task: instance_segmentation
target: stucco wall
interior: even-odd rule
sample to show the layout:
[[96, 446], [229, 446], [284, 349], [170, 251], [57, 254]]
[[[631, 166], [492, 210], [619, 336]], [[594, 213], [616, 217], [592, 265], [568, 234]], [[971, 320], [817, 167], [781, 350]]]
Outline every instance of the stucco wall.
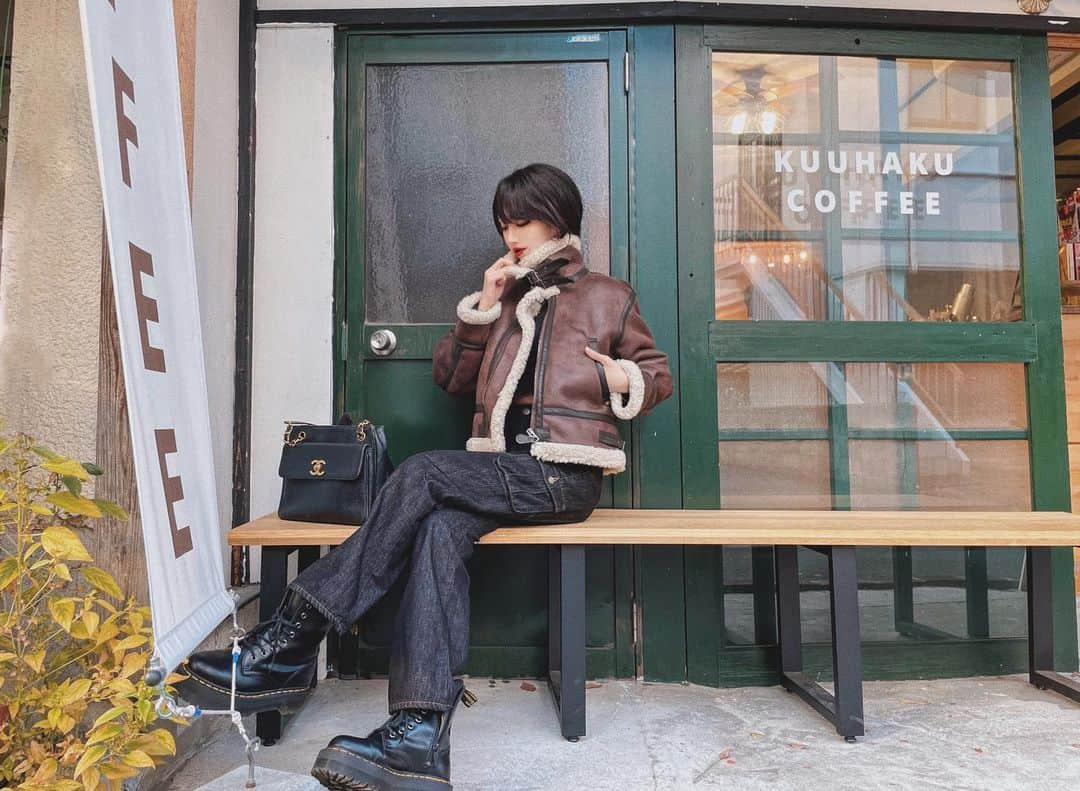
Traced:
[[251, 477], [251, 515], [276, 511], [281, 485], [277, 472], [284, 419], [321, 423], [333, 421], [332, 363], [333, 219], [333, 26], [260, 27], [257, 36], [255, 215], [252, 352]]
[[[192, 222], [206, 372], [219, 519], [223, 528], [232, 525], [233, 413], [235, 369], [235, 308], [237, 216], [238, 45], [239, 0], [199, 0], [196, 13], [195, 96], [193, 141]], [[229, 568], [228, 551], [223, 538], [222, 550], [226, 557], [225, 570]]]
[[0, 272], [0, 419], [5, 419], [7, 430], [27, 431], [67, 454], [84, 459], [95, 459], [98, 370], [99, 307], [102, 240], [102, 206], [77, 4], [69, 0], [37, 0], [15, 4], [9, 141], [7, 153], [7, 188], [2, 235], [3, 263]]

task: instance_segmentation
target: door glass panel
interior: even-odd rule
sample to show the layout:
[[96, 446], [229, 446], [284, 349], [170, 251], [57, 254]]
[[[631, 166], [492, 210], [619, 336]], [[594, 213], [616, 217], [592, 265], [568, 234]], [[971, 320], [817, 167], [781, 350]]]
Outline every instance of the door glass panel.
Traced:
[[491, 202], [498, 179], [531, 162], [546, 162], [562, 168], [579, 184], [584, 204], [582, 243], [584, 256], [591, 270], [609, 273], [608, 73], [605, 62], [515, 63], [368, 65], [366, 72], [364, 261], [366, 322], [373, 323], [440, 323], [453, 321], [455, 304], [465, 293], [480, 288], [483, 270], [506, 251], [491, 216]]
[[998, 62], [715, 52], [712, 61], [714, 248], [717, 320], [1007, 321], [1020, 319], [1019, 230], [1011, 66]]
[[831, 508], [960, 510], [964, 509], [1031, 510], [1031, 500], [1024, 365], [1019, 363], [759, 363], [720, 363], [716, 365], [721, 508], [768, 509]]

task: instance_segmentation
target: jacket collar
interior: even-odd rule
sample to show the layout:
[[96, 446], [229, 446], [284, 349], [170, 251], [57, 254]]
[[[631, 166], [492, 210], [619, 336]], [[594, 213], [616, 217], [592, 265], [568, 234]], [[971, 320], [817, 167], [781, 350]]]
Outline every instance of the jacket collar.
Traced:
[[526, 269], [533, 269], [569, 246], [580, 253], [581, 244], [580, 239], [577, 235], [569, 233], [560, 238], [553, 238], [541, 244], [516, 261], [514, 265]]
[[531, 285], [536, 286], [552, 282], [574, 282], [587, 272], [580, 250], [581, 248], [580, 238], [572, 233], [562, 237], [550, 240], [540, 245], [517, 261], [509, 270], [514, 277], [527, 280]]

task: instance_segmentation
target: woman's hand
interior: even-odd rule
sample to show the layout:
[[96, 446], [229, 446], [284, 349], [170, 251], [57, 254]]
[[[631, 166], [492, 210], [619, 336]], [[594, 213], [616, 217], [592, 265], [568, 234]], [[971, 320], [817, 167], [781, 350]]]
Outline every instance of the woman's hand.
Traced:
[[593, 360], [602, 364], [610, 391], [616, 393], [629, 393], [629, 378], [621, 366], [611, 357], [585, 346], [585, 353]]
[[512, 251], [496, 260], [484, 273], [484, 282], [477, 308], [482, 311], [488, 310], [500, 300], [509, 278], [503, 271], [506, 267], [516, 263]]

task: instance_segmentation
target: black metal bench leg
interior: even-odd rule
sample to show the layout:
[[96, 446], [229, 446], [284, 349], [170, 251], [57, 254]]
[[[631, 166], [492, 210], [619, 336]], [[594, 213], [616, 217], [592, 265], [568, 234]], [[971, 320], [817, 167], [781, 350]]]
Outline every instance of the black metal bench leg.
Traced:
[[585, 733], [585, 547], [580, 545], [566, 545], [549, 547], [549, 681], [564, 738], [575, 742]]
[[989, 613], [988, 555], [986, 547], [965, 547], [965, 575], [967, 632], [969, 638], [990, 638]]
[[[284, 597], [287, 584], [287, 568], [288, 556], [293, 548], [264, 546], [262, 550], [259, 613], [259, 620], [263, 621], [271, 618]], [[281, 714], [277, 711], [269, 711], [256, 714], [256, 733], [264, 746], [271, 746], [280, 738], [282, 726]]]
[[782, 687], [798, 695], [821, 715], [834, 724], [838, 732], [849, 742], [864, 733], [856, 565], [854, 547], [810, 547], [829, 556], [829, 562], [833, 647], [834, 693], [830, 693], [803, 671], [797, 550], [794, 546], [777, 546], [775, 550], [777, 585], [778, 639], [778, 668]]
[[789, 546], [777, 546], [774, 551], [775, 555], [777, 590], [777, 625], [779, 662], [782, 684], [786, 673], [802, 673], [803, 667], [801, 644], [801, 618], [797, 547]]
[[1029, 681], [1040, 689], [1050, 689], [1080, 703], [1080, 683], [1054, 670], [1051, 547], [1030, 547], [1027, 551], [1029, 668]]
[[836, 725], [837, 730], [848, 742], [864, 734], [864, 724], [858, 595], [858, 585], [855, 550], [853, 546], [833, 546], [829, 555], [833, 644], [834, 690]]

